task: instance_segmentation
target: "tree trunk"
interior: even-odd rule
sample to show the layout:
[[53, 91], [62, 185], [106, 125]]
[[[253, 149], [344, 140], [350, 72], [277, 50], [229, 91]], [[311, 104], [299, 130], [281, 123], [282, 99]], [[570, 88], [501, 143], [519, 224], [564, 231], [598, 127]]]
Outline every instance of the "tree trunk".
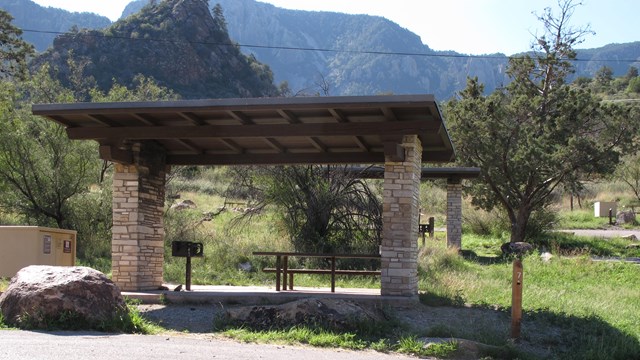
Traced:
[[517, 242], [521, 242], [525, 240], [526, 230], [527, 225], [532, 211], [522, 208], [518, 210], [516, 217], [515, 222], [512, 222], [511, 227], [511, 235], [510, 242], [512, 243]]

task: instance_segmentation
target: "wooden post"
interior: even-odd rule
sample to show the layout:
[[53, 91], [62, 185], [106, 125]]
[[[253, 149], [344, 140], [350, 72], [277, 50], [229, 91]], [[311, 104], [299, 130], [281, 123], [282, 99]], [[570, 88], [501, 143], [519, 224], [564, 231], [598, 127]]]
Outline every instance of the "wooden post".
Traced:
[[523, 267], [521, 259], [517, 258], [513, 263], [512, 288], [512, 293], [511, 334], [511, 338], [516, 339], [520, 337], [521, 331], [522, 309], [522, 299], [523, 277]]
[[288, 256], [283, 256], [283, 260], [282, 277], [282, 286], [283, 290], [287, 291], [287, 285], [288, 261]]
[[335, 256], [333, 257], [331, 257], [331, 292], [334, 293], [335, 291], [335, 276], [336, 264], [336, 260]]
[[435, 218], [433, 217], [429, 217], [428, 221], [429, 225], [429, 237], [433, 239], [434, 238], [435, 230]]
[[280, 281], [281, 263], [281, 257], [282, 256], [278, 255], [276, 257], [276, 291], [280, 291]]

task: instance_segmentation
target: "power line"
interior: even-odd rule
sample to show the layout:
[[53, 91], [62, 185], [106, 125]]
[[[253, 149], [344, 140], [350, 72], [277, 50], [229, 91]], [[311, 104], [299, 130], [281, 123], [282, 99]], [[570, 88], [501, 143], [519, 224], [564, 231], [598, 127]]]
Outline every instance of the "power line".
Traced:
[[[519, 57], [501, 55], [480, 55], [429, 53], [403, 52], [364, 50], [333, 49], [327, 48], [296, 47], [292, 46], [276, 46], [252, 44], [227, 43], [198, 41], [188, 41], [175, 39], [145, 38], [135, 38], [115, 35], [80, 33], [27, 29], [22, 29], [23, 32], [59, 35], [71, 35], [100, 38], [110, 38], [131, 41], [149, 41], [179, 44], [184, 43], [202, 45], [253, 48], [258, 49], [285, 50], [296, 51], [320, 52], [331, 53], [356, 54], [373, 55], [398, 56], [432, 57], [437, 58], [464, 58], [475, 59], [506, 60]], [[565, 60], [577, 62], [625, 62], [629, 63], [640, 62], [640, 58], [636, 59], [566, 59]]]

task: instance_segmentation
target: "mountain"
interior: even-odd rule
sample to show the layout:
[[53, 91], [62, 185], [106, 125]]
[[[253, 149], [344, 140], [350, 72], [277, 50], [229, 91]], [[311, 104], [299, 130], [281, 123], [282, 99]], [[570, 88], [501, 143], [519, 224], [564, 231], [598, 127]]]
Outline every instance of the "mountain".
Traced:
[[[253, 54], [272, 68], [277, 83], [286, 80], [293, 91], [318, 91], [318, 84], [328, 88], [331, 95], [364, 95], [382, 93], [434, 93], [438, 99], [448, 99], [465, 86], [467, 76], [477, 76], [485, 86], [486, 91], [490, 92], [508, 82], [505, 72], [508, 60], [505, 54], [490, 54], [480, 57], [469, 56], [451, 51], [447, 52], [434, 51], [424, 44], [417, 35], [382, 17], [324, 12], [315, 12], [283, 9], [253, 0], [211, 0], [220, 3], [223, 9], [231, 38], [241, 45], [254, 45], [274, 47], [270, 48], [242, 46], [244, 52]], [[597, 49], [577, 50], [580, 61], [575, 63], [576, 76], [593, 77], [597, 70], [606, 65], [612, 68], [615, 76], [623, 76], [630, 66], [640, 67], [640, 42], [625, 44], [613, 44]], [[149, 0], [138, 0], [130, 3], [124, 11], [123, 16], [135, 13]], [[337, 50], [346, 50], [341, 52], [294, 50], [290, 48]], [[420, 55], [383, 55], [379, 53], [424, 54]], [[636, 63], [629, 63], [628, 59], [637, 59]]]
[[[630, 66], [634, 66], [640, 69], [640, 41], [636, 42], [619, 44], [610, 44], [600, 48], [592, 49], [583, 49], [577, 50], [577, 57], [581, 60], [575, 63], [576, 72], [576, 76], [580, 76], [593, 77], [600, 68], [606, 66], [612, 69], [613, 73], [616, 77], [626, 74]], [[628, 60], [635, 60], [635, 62], [631, 62]]]
[[[282, 9], [272, 5], [253, 0], [210, 0], [207, 6], [211, 7], [216, 3], [221, 3], [229, 34], [233, 42], [241, 45], [240, 50], [266, 64], [272, 69], [276, 83], [286, 81], [294, 93], [298, 92], [311, 94], [327, 91], [332, 95], [366, 95], [384, 93], [404, 94], [409, 93], [434, 93], [439, 100], [446, 100], [465, 87], [467, 76], [477, 76], [485, 86], [486, 91], [490, 92], [508, 82], [505, 72], [508, 59], [505, 54], [493, 54], [486, 56], [469, 56], [451, 51], [445, 52], [431, 50], [417, 35], [382, 17], [324, 12], [314, 12]], [[640, 67], [640, 42], [623, 44], [612, 44], [601, 48], [577, 50], [580, 61], [575, 63], [576, 72], [575, 76], [593, 77], [597, 70], [606, 65], [613, 69], [614, 76], [621, 76], [627, 73], [629, 66]], [[137, 0], [130, 3], [123, 12], [121, 20], [126, 20], [140, 11], [150, 0]], [[0, 0], [0, 4], [4, 3], [23, 4], [27, 6], [38, 6], [27, 0]], [[175, 80], [157, 78], [168, 84]], [[20, 10], [25, 14], [41, 12]], [[96, 76], [110, 78], [108, 74], [97, 74]], [[402, 53], [405, 55], [384, 55], [388, 53]], [[25, 33], [25, 39], [33, 34]], [[627, 60], [639, 59], [634, 63]]]
[[45, 33], [26, 31], [23, 34], [23, 38], [27, 41], [33, 44], [37, 51], [45, 51], [52, 43], [57, 34], [49, 32], [67, 32], [75, 26], [81, 28], [97, 29], [106, 27], [110, 25], [111, 21], [106, 17], [90, 13], [84, 13], [70, 12], [63, 10], [50, 7], [43, 7], [30, 0], [0, 0], [0, 8], [10, 13], [14, 18], [14, 24], [22, 29], [30, 30], [45, 31]]
[[[451, 58], [445, 55], [461, 56], [452, 52], [437, 52], [424, 45], [417, 35], [382, 17], [324, 12], [315, 12], [281, 9], [272, 5], [251, 0], [215, 0], [222, 6], [231, 38], [239, 44], [275, 47], [269, 48], [243, 46], [242, 51], [256, 55], [257, 59], [270, 65], [274, 73], [276, 82], [287, 81], [292, 90], [313, 93], [318, 92], [318, 84], [327, 84], [330, 95], [364, 95], [386, 93], [404, 94], [411, 93], [434, 93], [438, 99], [446, 99], [465, 86], [467, 75], [478, 75], [489, 91], [507, 81], [504, 72], [506, 56], [491, 59], [459, 57]], [[129, 3], [122, 16], [132, 14], [149, 1], [140, 0]], [[407, 55], [401, 56], [374, 54], [369, 51], [388, 53], [406, 53], [425, 54], [416, 56]], [[325, 49], [328, 51], [294, 50], [290, 48]]]
[[216, 44], [231, 44], [223, 19], [212, 16], [207, 6], [208, 0], [167, 0], [155, 5], [144, 6], [140, 12], [118, 21], [104, 30], [79, 30], [56, 38], [52, 47], [36, 58], [32, 63], [33, 67], [49, 62], [60, 80], [65, 81], [74, 69], [69, 66], [67, 59], [71, 58], [86, 76], [93, 76], [101, 89], [108, 90], [114, 81], [123, 84], [131, 84], [135, 76], [139, 74], [154, 78], [162, 85], [172, 89], [184, 98], [215, 98], [276, 96], [278, 92], [273, 83], [273, 76], [269, 67], [260, 63], [252, 56], [244, 56], [236, 46], [220, 46]]

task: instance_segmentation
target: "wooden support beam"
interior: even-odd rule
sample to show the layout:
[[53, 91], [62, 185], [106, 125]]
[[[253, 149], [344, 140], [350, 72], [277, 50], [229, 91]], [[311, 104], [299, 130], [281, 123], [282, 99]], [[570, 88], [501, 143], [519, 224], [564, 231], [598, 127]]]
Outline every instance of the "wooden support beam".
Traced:
[[386, 108], [386, 107], [381, 109], [386, 118], [390, 121], [398, 121], [398, 120], [395, 114], [391, 108]]
[[146, 125], [153, 126], [157, 126], [157, 124], [149, 115], [140, 113], [135, 113], [130, 115], [134, 118], [140, 121]]
[[398, 121], [396, 122], [343, 123], [335, 124], [286, 124], [246, 126], [220, 125], [189, 126], [123, 127], [116, 128], [108, 127], [95, 127], [67, 128], [67, 133], [70, 139], [80, 140], [91, 139], [123, 139], [140, 140], [202, 138], [250, 138], [334, 136], [361, 136], [382, 134], [399, 136], [417, 134], [427, 131], [437, 130], [440, 126], [440, 122], [414, 121]]
[[290, 123], [292, 124], [297, 123], [301, 123], [301, 122], [291, 111], [285, 110], [278, 110], [277, 113]]
[[269, 165], [310, 164], [308, 163], [327, 164], [356, 163], [384, 163], [384, 155], [380, 153], [281, 153], [271, 153], [267, 154], [218, 154], [196, 155], [167, 155], [167, 165], [254, 165], [258, 164]]
[[180, 111], [179, 116], [191, 122], [192, 124], [200, 126], [205, 124], [205, 122], [196, 115], [190, 112], [181, 112]]
[[268, 145], [279, 153], [283, 153], [286, 152], [286, 148], [279, 143], [276, 139], [270, 138], [265, 138], [263, 139], [267, 144]]
[[395, 142], [386, 142], [382, 145], [384, 145], [384, 152], [385, 156], [388, 161], [397, 162], [403, 162], [405, 159], [405, 149], [399, 143]]
[[133, 154], [130, 150], [126, 150], [120, 149], [115, 146], [111, 145], [101, 145], [99, 148], [99, 154], [101, 159], [109, 161], [126, 165], [129, 165], [133, 163]]
[[120, 125], [115, 123], [115, 122], [106, 117], [107, 116], [96, 114], [87, 114], [86, 116], [92, 120], [97, 122], [100, 124], [111, 127], [119, 127]]
[[219, 139], [219, 141], [231, 150], [235, 152], [235, 153], [242, 154], [244, 151], [245, 150], [234, 141], [230, 139]]
[[317, 149], [322, 152], [327, 152], [328, 150], [326, 146], [327, 145], [324, 145], [320, 139], [316, 137], [310, 137], [309, 140], [313, 146]]
[[328, 109], [328, 110], [335, 120], [340, 123], [344, 123], [349, 122], [348, 118], [339, 110], [337, 109]]
[[241, 112], [239, 111], [227, 111], [227, 112], [231, 117], [239, 122], [243, 125], [251, 125], [255, 124], [250, 118]]

